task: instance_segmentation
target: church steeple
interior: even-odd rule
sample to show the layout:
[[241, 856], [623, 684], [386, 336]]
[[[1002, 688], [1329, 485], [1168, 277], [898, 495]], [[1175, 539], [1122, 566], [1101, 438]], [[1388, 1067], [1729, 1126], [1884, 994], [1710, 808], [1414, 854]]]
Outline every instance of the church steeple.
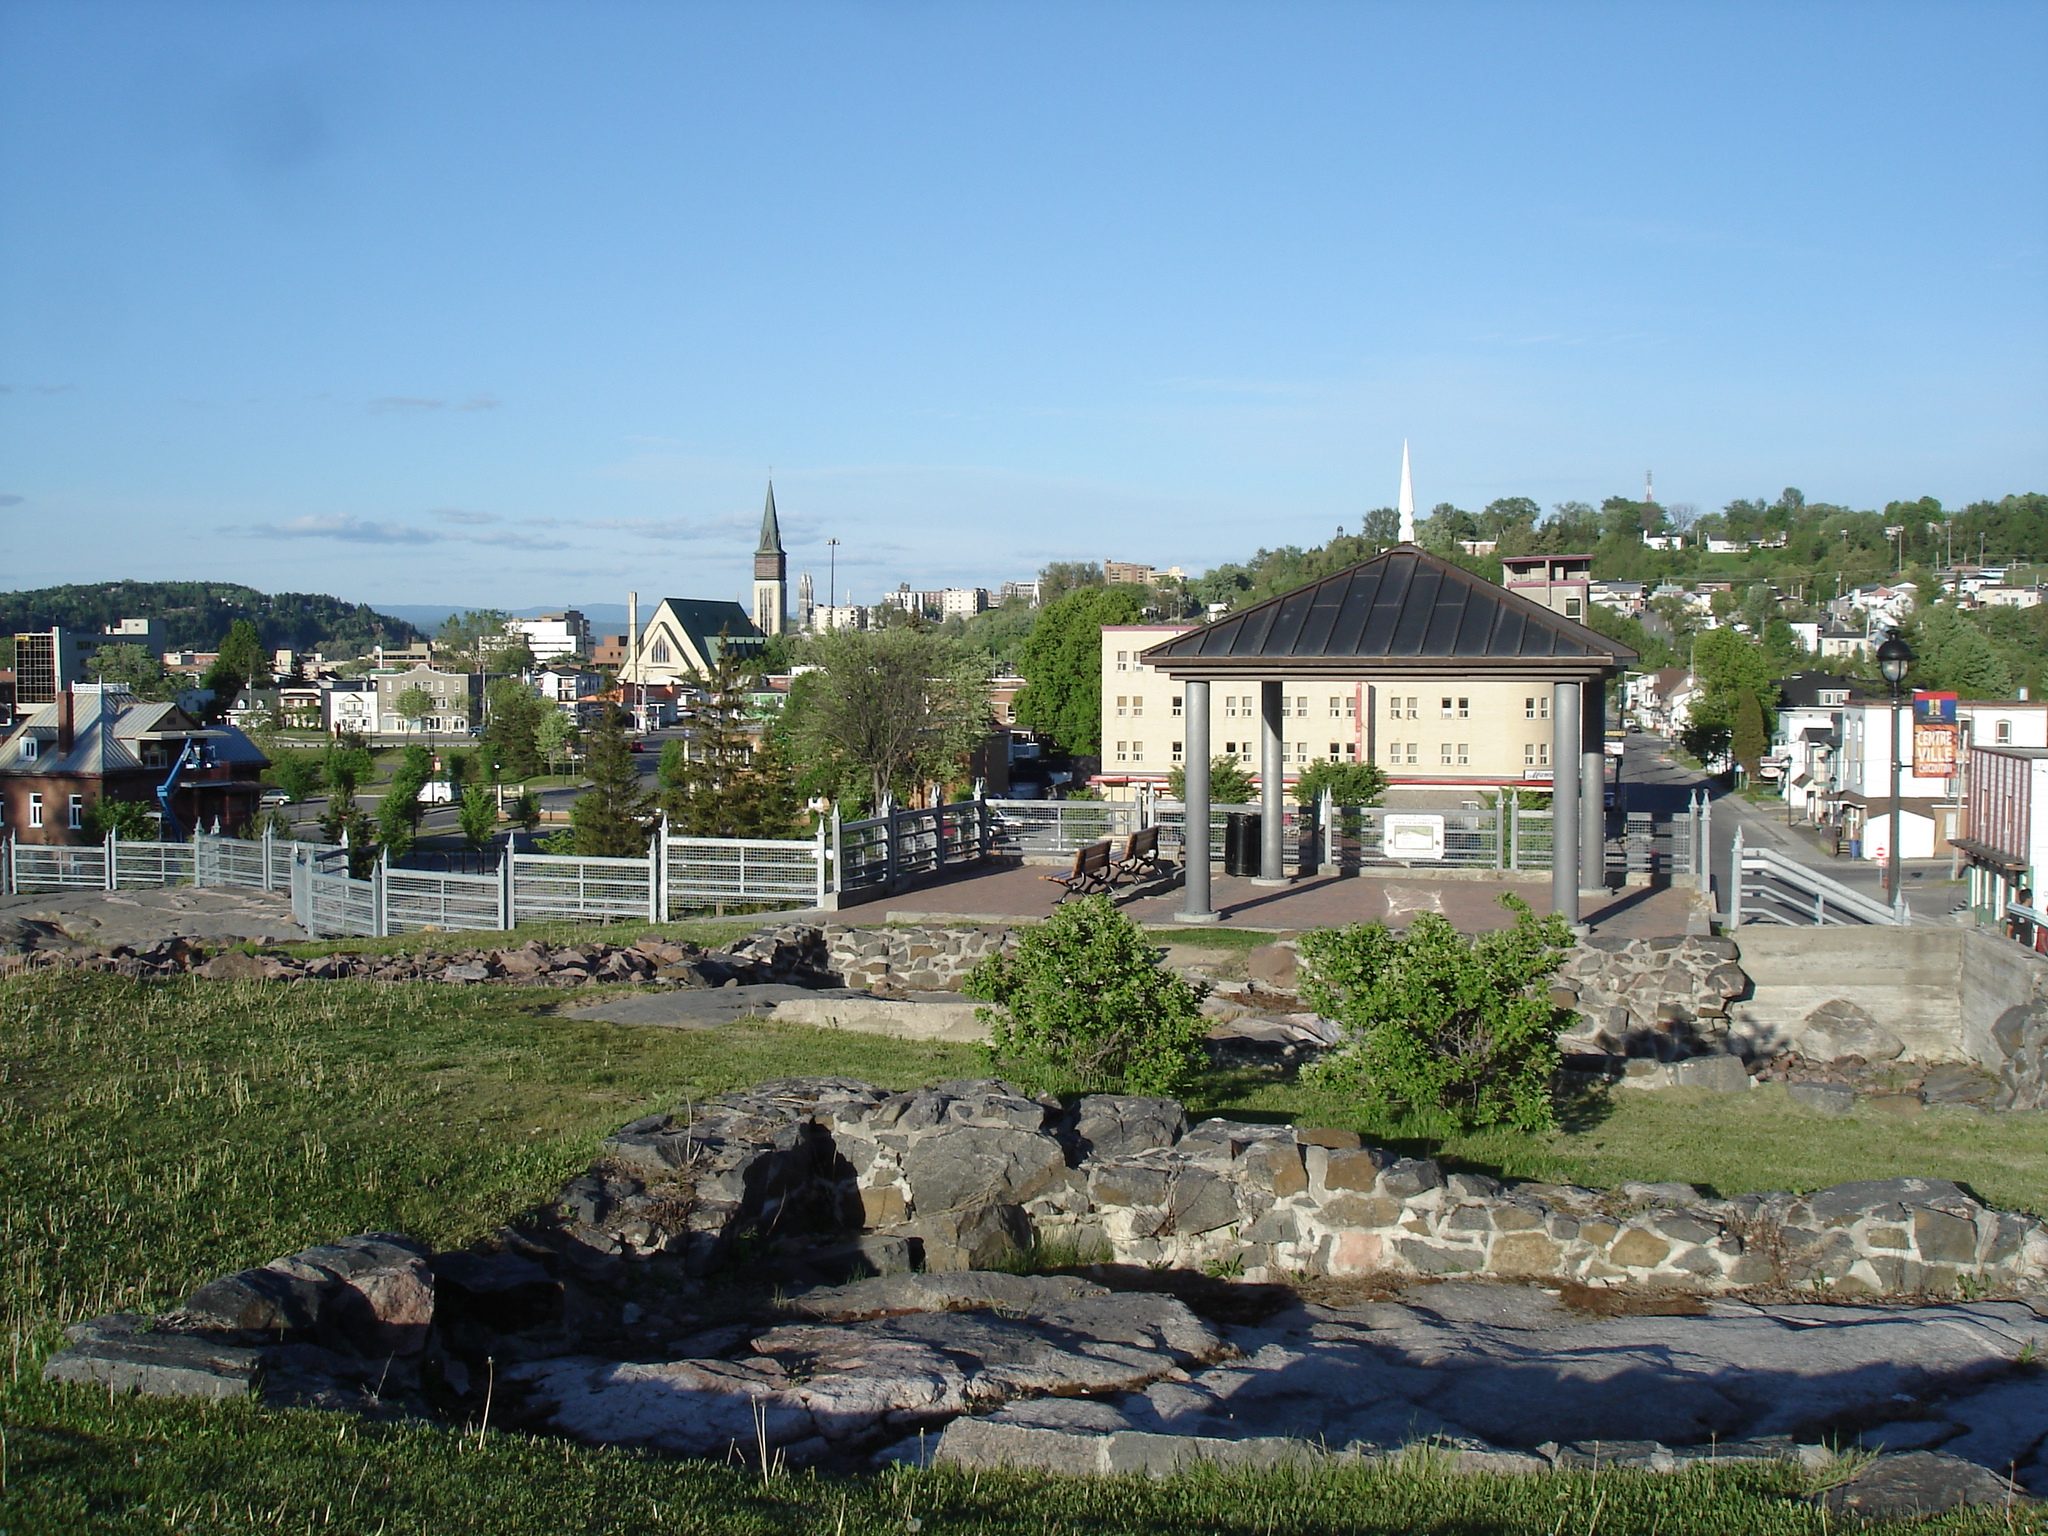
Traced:
[[1398, 530], [1399, 543], [1412, 544], [1416, 542], [1415, 508], [1408, 442], [1404, 438], [1398, 506], [1399, 525]]
[[762, 520], [760, 540], [754, 557], [753, 622], [764, 634], [776, 635], [786, 630], [786, 555], [782, 546], [772, 480], [768, 485]]

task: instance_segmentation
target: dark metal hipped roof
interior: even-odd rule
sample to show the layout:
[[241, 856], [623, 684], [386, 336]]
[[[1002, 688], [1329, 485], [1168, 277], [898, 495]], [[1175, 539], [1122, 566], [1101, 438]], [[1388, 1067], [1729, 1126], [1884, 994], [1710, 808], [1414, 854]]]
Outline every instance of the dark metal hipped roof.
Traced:
[[1556, 612], [1410, 545], [1399, 546], [1356, 566], [1153, 646], [1142, 660], [1170, 676], [1284, 667], [1289, 672], [1351, 669], [1430, 669], [1605, 672], [1637, 660], [1634, 650]]

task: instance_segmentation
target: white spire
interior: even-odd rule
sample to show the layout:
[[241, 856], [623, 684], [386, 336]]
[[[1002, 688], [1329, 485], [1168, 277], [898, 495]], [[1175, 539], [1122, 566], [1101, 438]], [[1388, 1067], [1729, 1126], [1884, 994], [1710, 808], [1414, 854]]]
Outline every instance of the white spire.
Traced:
[[1404, 439], [1398, 508], [1399, 514], [1399, 542], [1412, 544], [1416, 542], [1415, 509], [1408, 442]]

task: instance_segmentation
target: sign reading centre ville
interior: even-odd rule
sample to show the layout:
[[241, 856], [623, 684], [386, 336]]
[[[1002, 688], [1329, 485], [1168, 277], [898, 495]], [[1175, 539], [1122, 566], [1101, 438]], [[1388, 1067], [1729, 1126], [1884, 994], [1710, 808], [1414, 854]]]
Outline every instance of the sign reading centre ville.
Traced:
[[1923, 692], [1913, 694], [1912, 772], [1915, 777], [1944, 779], [1954, 777], [1957, 771], [1958, 750], [1957, 695], [1951, 692]]

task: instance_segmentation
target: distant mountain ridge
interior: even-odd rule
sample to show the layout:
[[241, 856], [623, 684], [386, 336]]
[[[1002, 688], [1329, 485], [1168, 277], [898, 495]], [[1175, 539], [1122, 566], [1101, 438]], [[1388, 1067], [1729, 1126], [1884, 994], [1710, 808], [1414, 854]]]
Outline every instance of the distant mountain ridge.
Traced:
[[223, 582], [154, 582], [128, 580], [0, 593], [0, 635], [61, 627], [97, 633], [124, 618], [157, 619], [164, 648], [213, 650], [237, 619], [250, 619], [267, 647], [321, 652], [331, 656], [354, 657], [378, 645], [401, 645], [423, 637], [420, 630], [405, 620], [325, 594], [288, 593], [268, 594], [246, 586]]

